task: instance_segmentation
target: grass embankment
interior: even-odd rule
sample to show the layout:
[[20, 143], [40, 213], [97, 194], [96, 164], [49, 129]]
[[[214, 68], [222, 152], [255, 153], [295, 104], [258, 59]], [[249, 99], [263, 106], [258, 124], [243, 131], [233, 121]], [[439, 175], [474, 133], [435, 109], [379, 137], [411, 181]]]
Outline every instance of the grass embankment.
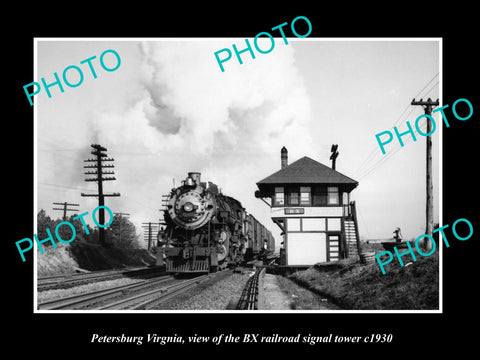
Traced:
[[81, 269], [89, 271], [102, 270], [121, 268], [132, 266], [145, 266], [154, 264], [155, 261], [154, 256], [144, 249], [129, 249], [107, 248], [95, 243], [88, 242], [81, 238], [75, 239], [75, 244], [58, 244], [57, 248], [49, 247], [44, 247], [44, 255], [37, 250], [37, 276], [45, 276], [74, 273]]
[[[368, 310], [433, 310], [439, 308], [439, 263], [438, 252], [428, 257], [417, 256], [417, 261], [407, 266], [401, 267], [395, 259], [385, 267], [386, 275], [382, 274], [377, 262], [365, 265], [349, 260], [343, 260], [329, 266], [316, 265], [304, 271], [293, 274], [289, 277], [301, 285], [326, 298], [343, 309]], [[402, 259], [406, 262], [410, 259]]]
[[61, 274], [71, 274], [76, 272], [76, 270], [80, 268], [79, 264], [77, 263], [71, 255], [67, 247], [61, 245], [56, 248], [50, 247], [44, 247], [44, 254], [41, 254], [37, 248], [37, 272], [38, 276], [47, 276]]

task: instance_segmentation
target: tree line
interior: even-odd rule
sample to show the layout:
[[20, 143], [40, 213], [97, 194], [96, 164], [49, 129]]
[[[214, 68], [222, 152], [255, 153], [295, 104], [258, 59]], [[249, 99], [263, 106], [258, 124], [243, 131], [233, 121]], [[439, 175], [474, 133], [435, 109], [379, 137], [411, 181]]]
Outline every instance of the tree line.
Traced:
[[[128, 250], [136, 249], [140, 249], [139, 237], [136, 233], [136, 226], [127, 218], [120, 215], [114, 215], [113, 220], [109, 227], [105, 229], [106, 247]], [[75, 248], [76, 243], [83, 242], [100, 245], [99, 240], [99, 230], [95, 227], [93, 228], [87, 224], [88, 234], [80, 220], [73, 220], [76, 215], [72, 215], [64, 220], [69, 222], [74, 226], [76, 233], [76, 238], [69, 244]], [[48, 235], [46, 229], [53, 231], [60, 222], [65, 221], [59, 218], [53, 219], [47, 215], [43, 208], [37, 213], [37, 235], [39, 240], [47, 239]], [[68, 239], [72, 238], [72, 230], [66, 226], [60, 226], [59, 231], [62, 239]], [[50, 242], [46, 242], [41, 246], [52, 246]]]

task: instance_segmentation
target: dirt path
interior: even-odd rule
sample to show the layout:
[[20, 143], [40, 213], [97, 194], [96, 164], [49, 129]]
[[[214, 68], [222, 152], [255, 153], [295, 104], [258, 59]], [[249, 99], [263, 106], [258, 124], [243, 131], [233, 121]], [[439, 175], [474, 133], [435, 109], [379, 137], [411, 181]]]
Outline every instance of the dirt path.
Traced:
[[264, 281], [265, 310], [291, 310], [290, 305], [291, 301], [287, 294], [282, 292], [277, 281], [277, 276], [270, 274], [265, 274]]
[[265, 310], [339, 310], [339, 308], [325, 299], [298, 285], [291, 280], [282, 276], [269, 274], [265, 274], [264, 281]]

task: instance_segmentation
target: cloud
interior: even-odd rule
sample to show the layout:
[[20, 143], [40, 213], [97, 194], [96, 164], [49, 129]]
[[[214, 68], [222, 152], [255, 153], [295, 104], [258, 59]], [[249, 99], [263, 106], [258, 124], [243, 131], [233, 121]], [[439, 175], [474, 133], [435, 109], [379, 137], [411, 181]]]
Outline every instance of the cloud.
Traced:
[[217, 49], [226, 46], [230, 41], [206, 41], [150, 42], [142, 43], [141, 50], [144, 57], [142, 79], [150, 100], [144, 109], [151, 124], [163, 133], [173, 133], [184, 140], [183, 145], [192, 151], [206, 155], [225, 147], [236, 147], [246, 144], [260, 149], [265, 148], [265, 140], [281, 139], [285, 130], [291, 129], [303, 136], [308, 141], [310, 136], [304, 127], [310, 122], [308, 98], [301, 79], [294, 65], [294, 55], [293, 48], [278, 43], [274, 51], [267, 55], [257, 54], [257, 59], [245, 58], [243, 66], [232, 59], [226, 72], [222, 74], [212, 53]]
[[[213, 53], [236, 39], [221, 41], [167, 41], [143, 42], [138, 46], [141, 55], [140, 80], [144, 88], [143, 96], [135, 105], [122, 114], [108, 112], [98, 113], [92, 118], [91, 128], [99, 142], [114, 147], [122, 148], [122, 152], [151, 154], [155, 156], [155, 164], [149, 163], [146, 170], [136, 169], [142, 173], [158, 170], [165, 177], [177, 176], [180, 171], [183, 175], [194, 167], [198, 172], [207, 167], [219, 171], [243, 157], [257, 157], [262, 154], [274, 156], [276, 162], [280, 148], [291, 144], [300, 153], [309, 151], [313, 143], [309, 130], [312, 119], [309, 100], [303, 81], [295, 66], [293, 47], [285, 46], [281, 40], [272, 52], [266, 55], [257, 54], [257, 59], [245, 58], [243, 66], [234, 60], [223, 74], [218, 67]], [[146, 157], [140, 161], [151, 161]]]
[[[125, 111], [91, 109], [76, 143], [88, 144], [95, 142], [107, 147], [109, 156], [115, 158], [115, 174], [117, 181], [106, 183], [106, 191], [121, 191], [122, 197], [109, 199], [109, 203], [123, 211], [133, 214], [131, 218], [137, 225], [143, 221], [156, 221], [161, 204], [161, 195], [168, 193], [172, 186], [172, 178], [176, 179], [177, 186], [190, 170], [203, 172], [205, 180], [214, 181], [231, 196], [241, 197], [241, 201], [264, 212], [265, 205], [253, 197], [256, 182], [265, 176], [258, 171], [272, 167], [277, 171], [280, 165], [279, 154], [281, 147], [291, 145], [301, 154], [311, 149], [313, 143], [309, 129], [312, 119], [308, 94], [295, 64], [294, 47], [285, 45], [281, 39], [270, 54], [257, 54], [256, 60], [243, 56], [244, 64], [240, 65], [234, 56], [222, 74], [215, 59], [214, 52], [241, 40], [235, 39], [198, 41], [188, 40], [149, 41], [138, 44], [137, 53], [140, 59], [137, 78], [142, 87], [134, 102], [125, 98]], [[129, 67], [127, 61], [121, 66]], [[129, 93], [119, 92], [124, 96]]]

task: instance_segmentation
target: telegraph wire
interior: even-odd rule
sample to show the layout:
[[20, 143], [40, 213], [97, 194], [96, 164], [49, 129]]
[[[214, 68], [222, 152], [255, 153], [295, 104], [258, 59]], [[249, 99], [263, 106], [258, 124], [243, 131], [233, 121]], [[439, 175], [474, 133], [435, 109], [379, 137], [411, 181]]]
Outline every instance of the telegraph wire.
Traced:
[[67, 188], [68, 189], [89, 191], [91, 189], [86, 189], [82, 188], [69, 186], [63, 185], [54, 184], [41, 182], [37, 182], [38, 185], [52, 186], [55, 187]]
[[[363, 172], [369, 165], [370, 167], [371, 161], [377, 155], [378, 157], [378, 147], [375, 145], [367, 157], [361, 164], [357, 169], [354, 174], [359, 174]], [[399, 120], [401, 120], [403, 115], [408, 109], [410, 106], [410, 112], [404, 118], [408, 118], [415, 109], [414, 107], [409, 104], [404, 110], [400, 116], [395, 123], [394, 126], [398, 125]]]
[[149, 205], [147, 205], [137, 200], [136, 200], [129, 196], [123, 195], [121, 195], [125, 198], [128, 198], [130, 202], [131, 201], [132, 201], [148, 209], [157, 211], [158, 209], [158, 205], [157, 207], [153, 207]]
[[[410, 143], [413, 142], [413, 139], [414, 138], [410, 137], [403, 141], [404, 145], [403, 147], [401, 146], [396, 148], [389, 152], [389, 154], [385, 156], [374, 164], [369, 168], [363, 172], [363, 173], [359, 178], [359, 180], [363, 179], [375, 170], [379, 168], [382, 164], [393, 156], [401, 149]], [[425, 123], [423, 126], [420, 126], [420, 130], [425, 131], [427, 127]]]
[[[428, 85], [423, 86], [425, 87], [421, 89], [423, 90], [420, 90], [418, 94], [413, 97], [415, 98], [419, 97], [419, 96], [426, 87], [439, 75], [439, 72], [437, 72], [435, 76], [426, 84]], [[438, 80], [437, 83], [435, 84], [438, 84]], [[425, 94], [424, 96], [426, 96]]]
[[[379, 160], [371, 166], [367, 168], [362, 172], [364, 173], [360, 176], [360, 180], [361, 179], [365, 177], [379, 167], [387, 160], [391, 158], [393, 156], [401, 149], [410, 143], [414, 141], [412, 137], [408, 137], [403, 141], [404, 145], [403, 147], [399, 146], [395, 148], [388, 153], [388, 155], [385, 155]], [[420, 126], [420, 131], [421, 129], [423, 133], [426, 129], [426, 124], [424, 124]]]
[[[78, 161], [78, 159], [68, 155], [61, 153], [59, 153], [57, 152], [62, 150], [38, 149], [38, 151], [45, 152], [52, 155], [70, 159], [76, 161]], [[52, 160], [50, 159], [45, 159], [48, 160]]]
[[434, 89], [436, 88], [436, 87], [439, 83], [438, 81], [425, 93], [426, 94], [422, 96], [425, 97], [429, 96], [430, 92]]
[[[365, 173], [372, 173], [371, 169], [377, 165], [382, 163], [389, 158], [400, 149], [402, 148], [401, 146], [391, 151], [389, 155], [385, 156], [373, 163], [373, 159], [378, 152], [378, 147], [374, 146], [373, 148], [354, 173], [361, 178], [366, 177]], [[416, 108], [410, 104], [408, 104], [401, 113], [395, 122], [393, 126], [397, 126], [402, 119], [408, 119], [412, 113]], [[417, 94], [414, 98], [416, 98], [438, 77], [439, 73], [438, 71], [431, 79]], [[427, 96], [439, 83], [438, 79], [431, 87], [422, 97]], [[410, 107], [410, 111], [404, 117], [404, 115]], [[403, 143], [406, 145], [408, 140], [410, 143], [410, 138]]]
[[[75, 187], [63, 185], [47, 183], [42, 182], [38, 182], [37, 184], [45, 186], [57, 187], [81, 191], [89, 191], [92, 189], [87, 189], [79, 187]], [[153, 207], [144, 203], [134, 199], [132, 197], [125, 195], [121, 195], [125, 198], [128, 198], [129, 200], [134, 202], [148, 209], [153, 210], [158, 210], [158, 207]], [[54, 191], [64, 192], [67, 190], [54, 190], [53, 188]]]
[[[395, 126], [404, 118], [408, 118], [413, 110], [416, 108], [409, 103], [408, 104], [399, 117], [398, 117], [393, 126]], [[419, 97], [419, 96], [429, 85], [439, 74], [439, 72], [437, 72], [437, 73], [414, 97], [415, 98]], [[407, 108], [411, 108], [409, 113], [404, 117], [403, 118], [404, 113], [409, 109]], [[421, 97], [423, 97], [427, 95], [429, 93], [427, 92], [426, 94]], [[432, 87], [433, 88], [428, 91], [430, 91], [434, 88]], [[438, 84], [438, 81], [435, 83]]]
[[[371, 162], [375, 156], [378, 156], [378, 146], [375, 144], [369, 154], [356, 170], [354, 174], [358, 174], [363, 172], [364, 170], [370, 166]], [[405, 119], [409, 117], [411, 113], [415, 108], [409, 104], [405, 108], [402, 112], [398, 119], [396, 121], [393, 126], [396, 126], [398, 123], [402, 118], [406, 111], [411, 107], [410, 112], [406, 115]]]
[[[410, 137], [403, 141], [404, 145], [403, 147], [401, 146], [397, 147], [391, 151], [386, 155], [383, 157], [369, 168], [360, 176], [359, 180], [365, 177], [378, 168], [387, 160], [391, 158], [393, 156], [401, 149], [410, 143], [413, 142], [413, 139], [414, 138]], [[423, 133], [426, 129], [426, 125], [425, 124], [424, 126], [420, 128]]]

